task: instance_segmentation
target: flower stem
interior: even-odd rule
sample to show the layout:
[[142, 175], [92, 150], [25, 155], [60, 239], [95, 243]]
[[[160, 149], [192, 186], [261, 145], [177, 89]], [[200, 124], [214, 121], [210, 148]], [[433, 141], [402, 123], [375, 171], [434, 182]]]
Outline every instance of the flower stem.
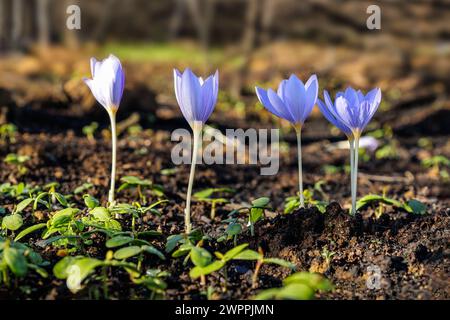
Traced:
[[351, 189], [352, 207], [351, 212], [352, 214], [353, 210], [353, 204], [354, 186], [354, 139], [352, 138], [350, 139], [349, 137], [350, 155], [350, 179], [351, 185], [350, 183]]
[[354, 162], [353, 167], [354, 165], [353, 182], [353, 186], [352, 191], [353, 189], [352, 200], [352, 215], [356, 215], [356, 204], [357, 192], [358, 172], [358, 166], [359, 146], [359, 138], [360, 137], [356, 136], [354, 142]]
[[301, 126], [297, 126], [295, 127], [297, 139], [298, 165], [298, 179], [300, 198], [300, 208], [303, 208], [304, 206], [303, 184], [302, 171], [302, 161], [301, 140]]
[[195, 172], [195, 168], [197, 160], [197, 156], [199, 144], [199, 140], [202, 127], [201, 124], [194, 123], [193, 128], [194, 141], [193, 144], [192, 159], [189, 179], [188, 186], [186, 201], [185, 216], [185, 230], [186, 234], [190, 234], [191, 230], [191, 218], [190, 220], [191, 199], [193, 183]]
[[114, 205], [115, 199], [115, 187], [116, 165], [117, 142], [116, 121], [116, 113], [112, 111], [113, 112], [109, 112], [110, 119], [111, 123], [111, 127], [112, 147], [112, 157], [111, 178], [110, 189], [108, 198], [109, 206]]

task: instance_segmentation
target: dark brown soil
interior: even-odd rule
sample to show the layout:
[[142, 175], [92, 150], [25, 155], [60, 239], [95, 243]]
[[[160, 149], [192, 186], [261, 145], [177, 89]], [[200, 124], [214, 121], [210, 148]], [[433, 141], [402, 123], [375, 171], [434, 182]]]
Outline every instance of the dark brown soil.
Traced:
[[[415, 161], [415, 147], [410, 147], [404, 159], [361, 164], [360, 193], [377, 192], [388, 186], [388, 195], [402, 199], [407, 193], [424, 201], [429, 209], [427, 215], [415, 215], [391, 209], [378, 219], [374, 218], [372, 209], [367, 209], [353, 218], [335, 202], [330, 203], [324, 215], [315, 209], [304, 209], [288, 215], [281, 214], [285, 197], [295, 194], [297, 181], [294, 174], [296, 166], [295, 148], [283, 156], [279, 175], [260, 177], [258, 166], [198, 166], [195, 183], [195, 190], [213, 186], [230, 187], [237, 190], [229, 205], [219, 208], [215, 221], [208, 220], [209, 205], [193, 203], [194, 225], [213, 237], [224, 227], [220, 222], [231, 208], [262, 196], [270, 197], [274, 212], [269, 213], [270, 217], [256, 225], [256, 234], [253, 238], [246, 232], [239, 238], [239, 242], [248, 242], [253, 250], [261, 246], [267, 256], [279, 257], [294, 262], [299, 270], [308, 270], [323, 273], [336, 285], [335, 291], [319, 296], [324, 299], [449, 299], [448, 230], [449, 223], [448, 185], [430, 177]], [[19, 180], [38, 185], [58, 180], [61, 193], [68, 193], [84, 182], [92, 182], [96, 187], [89, 192], [105, 202], [108, 187], [110, 152], [109, 141], [100, 138], [92, 142], [69, 131], [57, 134], [31, 133], [22, 132], [15, 143], [5, 144], [1, 147], [0, 158], [11, 152], [30, 155], [29, 172]], [[155, 240], [154, 244], [163, 250], [166, 236], [182, 232], [184, 200], [189, 168], [182, 165], [174, 176], [164, 176], [159, 173], [162, 168], [173, 168], [170, 158], [170, 131], [156, 130], [150, 133], [145, 132], [136, 137], [121, 137], [119, 142], [118, 165], [118, 176], [134, 175], [149, 179], [164, 186], [169, 202], [160, 218], [149, 214], [143, 220], [145, 229], [160, 229], [164, 235], [160, 240]], [[249, 262], [232, 263], [228, 269], [228, 284], [225, 292], [223, 275], [215, 274], [208, 277], [208, 284], [215, 288], [216, 298], [246, 299], [251, 297], [260, 289], [279, 285], [289, 271], [273, 266], [262, 266], [258, 289], [251, 289], [251, 274], [255, 264]], [[323, 188], [330, 201], [349, 203], [348, 176], [343, 174], [323, 175], [320, 165], [324, 163], [337, 164], [346, 162], [346, 152], [329, 152], [321, 150], [324, 140], [305, 144], [305, 183], [308, 188], [321, 179], [325, 181]], [[171, 272], [168, 282], [167, 299], [204, 299], [204, 288], [189, 278], [188, 267], [183, 266], [182, 259], [169, 259], [164, 263], [149, 257], [145, 262], [146, 266], [157, 267]], [[92, 297], [86, 288], [73, 297], [62, 281], [54, 279], [41, 280], [32, 276], [24, 282], [32, 291], [27, 293], [22, 284], [13, 289], [0, 288], [0, 298], [29, 298], [50, 299], [85, 298]], [[111, 298], [147, 298], [149, 293], [131, 284], [126, 274], [118, 272], [110, 275]], [[370, 175], [389, 175], [392, 171], [400, 173], [410, 171], [415, 177], [414, 182], [406, 183], [402, 179], [385, 182], [371, 181]], [[366, 282], [370, 265], [381, 269], [381, 289], [368, 289]], [[98, 246], [90, 248], [85, 254], [103, 259], [105, 253], [103, 237], [93, 236]], [[1, 181], [18, 182], [11, 166], [1, 162]], [[42, 253], [52, 264], [60, 259], [55, 249], [47, 248]], [[130, 192], [118, 193], [118, 202], [130, 202], [136, 196]], [[207, 242], [208, 249], [226, 251], [233, 243], [219, 245]], [[334, 254], [328, 264], [321, 255], [325, 247]], [[10, 211], [13, 207], [13, 200], [4, 197], [1, 204]], [[446, 138], [434, 140], [437, 146], [446, 147]], [[402, 146], [407, 149], [410, 145], [406, 137]], [[29, 243], [39, 250], [34, 244], [37, 239], [30, 238]]]

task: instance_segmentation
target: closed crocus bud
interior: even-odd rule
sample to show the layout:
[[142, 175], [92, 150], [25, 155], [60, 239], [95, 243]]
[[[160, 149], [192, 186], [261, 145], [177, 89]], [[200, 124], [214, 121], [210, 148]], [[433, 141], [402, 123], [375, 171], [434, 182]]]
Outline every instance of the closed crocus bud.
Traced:
[[125, 78], [121, 63], [118, 58], [111, 54], [110, 56], [102, 61], [97, 61], [95, 58], [91, 58], [91, 69], [92, 79], [85, 78], [83, 79], [90, 89], [95, 98], [109, 113], [116, 113], [119, 106], [123, 94]]
[[116, 157], [117, 144], [116, 121], [116, 115], [123, 94], [125, 78], [121, 63], [118, 58], [111, 54], [110, 56], [102, 61], [98, 61], [94, 58], [91, 58], [91, 67], [92, 79], [83, 79], [84, 81], [89, 87], [96, 100], [106, 109], [110, 118], [111, 124], [112, 152], [112, 157], [111, 180], [108, 201], [110, 205], [115, 205], [115, 195]]
[[182, 74], [178, 70], [174, 69], [174, 88], [176, 99], [183, 115], [193, 130], [193, 146], [191, 167], [186, 198], [185, 219], [185, 231], [187, 235], [192, 231], [190, 216], [190, 210], [193, 182], [197, 157], [197, 153], [198, 149], [201, 144], [201, 131], [203, 126], [210, 116], [215, 106], [217, 99], [219, 87], [218, 86], [218, 71], [204, 80], [200, 77], [197, 77], [188, 67]]
[[367, 145], [368, 148], [375, 150], [377, 147], [377, 141], [369, 138], [360, 138], [363, 131], [372, 118], [380, 104], [382, 95], [380, 89], [376, 88], [370, 91], [365, 95], [359, 90], [357, 91], [350, 87], [343, 92], [337, 92], [334, 104], [327, 91], [324, 91], [324, 101], [318, 100], [319, 107], [325, 118], [337, 127], [347, 135], [349, 141], [350, 151], [351, 183], [351, 192], [352, 204], [351, 213], [356, 214], [357, 183], [358, 169], [358, 163], [359, 149], [360, 145]]
[[305, 84], [295, 75], [291, 75], [289, 79], [282, 81], [279, 86], [277, 92], [271, 89], [265, 90], [256, 86], [256, 93], [260, 101], [267, 110], [279, 117], [287, 120], [294, 125], [302, 125], [311, 112], [317, 100], [318, 92], [318, 81], [316, 75], [312, 75]]
[[188, 68], [182, 73], [175, 69], [174, 70], [174, 83], [175, 95], [180, 108], [183, 115], [193, 129], [195, 123], [202, 125], [207, 121], [214, 109], [217, 99], [219, 86], [218, 82], [219, 78], [218, 70], [203, 81], [203, 77], [198, 77]]
[[318, 92], [318, 81], [316, 75], [312, 75], [305, 84], [294, 74], [287, 79], [281, 82], [276, 93], [273, 89], [264, 90], [258, 87], [255, 88], [258, 99], [269, 112], [279, 117], [289, 121], [295, 128], [297, 137], [298, 162], [299, 172], [299, 191], [300, 207], [304, 207], [303, 183], [302, 176], [302, 164], [301, 141], [301, 129], [306, 119], [310, 114], [317, 100]]

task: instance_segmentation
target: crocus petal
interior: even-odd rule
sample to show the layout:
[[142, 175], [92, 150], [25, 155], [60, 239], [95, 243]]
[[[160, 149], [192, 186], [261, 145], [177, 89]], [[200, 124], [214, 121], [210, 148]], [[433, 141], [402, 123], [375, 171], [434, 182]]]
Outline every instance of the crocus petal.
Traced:
[[175, 95], [181, 111], [183, 115], [188, 122], [191, 122], [193, 118], [192, 113], [190, 109], [185, 107], [182, 97], [181, 93], [182, 75], [178, 70], [174, 69], [174, 87]]
[[345, 134], [347, 135], [347, 136], [351, 134], [351, 130], [341, 121], [336, 118], [330, 111], [329, 108], [322, 100], [318, 99], [317, 104], [321, 112], [328, 121], [334, 125], [339, 129]]
[[289, 113], [284, 103], [280, 98], [272, 89], [268, 89], [267, 92], [267, 96], [270, 102], [270, 104], [276, 111], [280, 116], [281, 117], [291, 122], [295, 122], [295, 121]]
[[257, 87], [255, 87], [255, 90], [258, 98], [261, 104], [270, 112], [278, 117], [279, 117], [283, 118], [281, 114], [273, 107], [268, 97], [267, 92], [267, 91], [261, 88]]
[[302, 121], [303, 123], [310, 114], [313, 108], [317, 101], [318, 93], [318, 89], [319, 87], [317, 77], [316, 75], [312, 75], [308, 80], [305, 85], [306, 95], [305, 109], [302, 115]]
[[294, 123], [302, 123], [305, 121], [302, 117], [305, 109], [306, 97], [306, 92], [305, 87], [302, 81], [295, 75], [291, 75], [285, 86], [285, 94], [284, 101], [288, 111], [292, 118]]
[[181, 85], [182, 98], [186, 108], [191, 110], [193, 117], [190, 121], [201, 121], [201, 115], [202, 111], [200, 107], [202, 104], [202, 100], [201, 87], [198, 79], [193, 73], [190, 69], [186, 69], [182, 76], [182, 87]]

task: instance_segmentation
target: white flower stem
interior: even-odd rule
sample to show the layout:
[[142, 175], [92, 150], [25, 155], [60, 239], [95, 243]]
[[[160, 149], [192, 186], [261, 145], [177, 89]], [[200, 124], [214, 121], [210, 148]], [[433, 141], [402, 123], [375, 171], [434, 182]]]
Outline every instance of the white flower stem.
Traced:
[[[350, 175], [351, 189], [352, 207], [353, 205], [354, 185], [354, 140], [353, 138], [349, 138], [350, 152]], [[350, 210], [353, 210], [353, 206], [352, 209]]]
[[356, 203], [357, 193], [358, 173], [358, 166], [359, 146], [359, 136], [357, 135], [355, 136], [354, 145], [354, 165], [353, 163], [354, 168], [353, 177], [353, 184], [352, 191], [353, 189], [352, 196], [352, 215], [356, 215]]
[[111, 176], [110, 191], [109, 189], [108, 201], [110, 206], [114, 205], [115, 199], [115, 184], [116, 168], [116, 164], [117, 142], [116, 121], [116, 115], [115, 111], [114, 111], [109, 112], [109, 114], [111, 123], [111, 127], [112, 149], [112, 159]]
[[199, 140], [202, 128], [202, 125], [198, 123], [194, 123], [193, 128], [193, 136], [194, 141], [193, 142], [192, 159], [189, 178], [187, 194], [186, 198], [185, 219], [185, 230], [186, 234], [190, 234], [192, 229], [190, 216], [191, 208], [191, 200], [192, 190], [195, 173], [195, 169], [197, 160], [197, 156], [199, 144]]
[[298, 180], [299, 188], [300, 204], [300, 208], [303, 208], [304, 206], [303, 184], [302, 171], [302, 160], [301, 139], [301, 126], [296, 126], [295, 128], [296, 132], [297, 140], [298, 163]]

